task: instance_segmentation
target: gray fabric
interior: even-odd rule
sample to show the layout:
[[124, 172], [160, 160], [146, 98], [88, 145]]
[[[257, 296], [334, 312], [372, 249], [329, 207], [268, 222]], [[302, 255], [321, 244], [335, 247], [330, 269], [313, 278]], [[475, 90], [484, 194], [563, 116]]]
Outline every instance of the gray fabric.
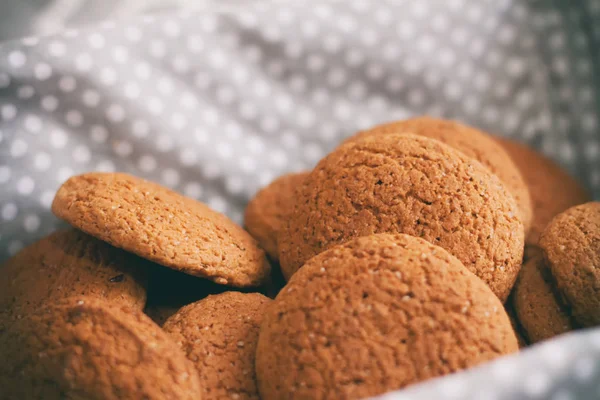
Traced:
[[[54, 34], [68, 28], [78, 27], [112, 18], [125, 18], [137, 15], [160, 12], [182, 6], [198, 9], [216, 1], [212, 0], [104, 0], [100, 1], [92, 0], [0, 0], [0, 41], [4, 41], [22, 37]], [[233, 4], [256, 0], [218, 0], [219, 3]]]
[[[67, 31], [59, 35], [8, 42], [0, 46], [0, 260], [53, 230], [59, 224], [49, 211], [52, 196], [62, 181], [72, 174], [95, 170], [128, 172], [157, 181], [203, 201], [241, 223], [244, 204], [256, 190], [284, 172], [310, 168], [347, 135], [379, 122], [425, 113], [458, 119], [498, 134], [522, 139], [556, 159], [600, 197], [599, 81], [600, 1], [483, 1], [477, 0], [311, 2], [309, 7], [292, 2], [176, 13], [103, 24], [87, 29]], [[546, 368], [540, 351], [525, 354], [518, 373], [489, 398], [546, 398], [549, 392], [575, 399], [596, 398], [599, 393], [586, 391], [597, 379], [600, 356], [587, 348], [587, 340], [598, 342], [597, 336], [573, 336], [560, 346], [566, 354], [586, 354], [595, 366], [586, 384], [571, 382], [574, 358], [562, 357], [559, 368]], [[486, 370], [461, 379], [461, 398], [474, 398], [470, 391], [488, 385], [495, 389], [498, 384]], [[535, 374], [544, 375], [546, 393], [525, 397]], [[411, 391], [411, 398], [433, 398], [434, 383]]]
[[518, 354], [485, 364], [480, 367], [444, 378], [435, 379], [398, 392], [380, 396], [377, 400], [429, 400], [433, 399], [456, 400], [531, 400], [535, 399], [558, 400], [600, 399], [600, 330], [572, 334], [531, 347]]

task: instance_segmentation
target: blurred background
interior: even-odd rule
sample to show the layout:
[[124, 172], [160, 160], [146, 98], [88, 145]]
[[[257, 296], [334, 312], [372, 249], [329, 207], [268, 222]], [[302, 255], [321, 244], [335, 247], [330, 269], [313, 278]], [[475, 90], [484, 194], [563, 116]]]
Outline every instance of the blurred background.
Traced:
[[31, 35], [48, 35], [68, 28], [85, 25], [98, 21], [109, 19], [119, 19], [141, 14], [157, 13], [165, 10], [184, 6], [188, 9], [200, 9], [210, 4], [228, 5], [245, 4], [256, 0], [104, 0], [100, 1], [94, 0], [0, 0], [0, 41], [8, 40]]

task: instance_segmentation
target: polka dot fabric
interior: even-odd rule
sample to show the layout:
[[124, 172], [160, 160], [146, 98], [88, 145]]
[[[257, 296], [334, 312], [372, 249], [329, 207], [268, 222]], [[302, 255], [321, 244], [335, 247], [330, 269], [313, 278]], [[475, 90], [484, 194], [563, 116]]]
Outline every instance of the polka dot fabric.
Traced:
[[419, 384], [399, 392], [386, 394], [375, 398], [379, 400], [427, 400], [431, 399], [460, 400], [586, 400], [598, 399], [600, 393], [598, 379], [600, 375], [600, 330], [595, 330], [584, 333], [570, 334], [529, 348], [516, 355], [502, 358], [467, 371]]
[[[580, 179], [600, 198], [600, 141], [598, 59], [600, 44], [600, 1], [564, 2], [525, 2], [513, 0], [383, 1], [312, 1], [309, 7], [292, 2], [251, 2], [244, 5], [143, 17], [40, 38], [31, 38], [0, 44], [0, 262], [60, 225], [49, 210], [56, 189], [69, 175], [91, 171], [124, 171], [154, 180], [203, 201], [241, 223], [244, 204], [259, 188], [283, 173], [310, 168], [345, 137], [376, 123], [422, 114], [458, 119], [500, 135], [522, 139], [557, 160]], [[461, 398], [470, 399], [597, 398], [600, 357], [600, 334], [591, 331], [526, 351], [521, 357], [506, 359], [463, 374], [385, 397], [391, 399]]]

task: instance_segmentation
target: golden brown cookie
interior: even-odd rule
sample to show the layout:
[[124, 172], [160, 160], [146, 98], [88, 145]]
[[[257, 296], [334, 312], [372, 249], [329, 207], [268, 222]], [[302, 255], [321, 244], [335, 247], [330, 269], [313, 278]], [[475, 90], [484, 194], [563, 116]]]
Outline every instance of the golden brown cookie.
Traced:
[[541, 235], [540, 243], [545, 259], [554, 279], [556, 286], [570, 307], [572, 315], [578, 323], [585, 327], [600, 325], [600, 202], [591, 202], [573, 207], [554, 217]]
[[76, 295], [83, 295], [104, 299], [116, 306], [127, 307], [141, 311], [144, 307], [146, 301], [147, 267], [150, 262], [116, 248], [74, 229], [68, 229], [55, 232], [22, 250], [0, 267], [2, 274], [0, 281], [0, 311], [19, 307], [25, 312], [34, 310], [46, 303], [59, 299]]
[[274, 261], [278, 261], [277, 236], [281, 226], [292, 210], [295, 197], [294, 193], [297, 187], [301, 185], [308, 172], [298, 173], [288, 174], [280, 177], [264, 188], [257, 193], [254, 198], [250, 200], [245, 212], [244, 223], [247, 230], [258, 242], [261, 247], [266, 251], [270, 258]]
[[424, 136], [441, 141], [468, 156], [474, 158], [498, 176], [515, 199], [523, 221], [525, 232], [529, 230], [532, 218], [532, 208], [529, 190], [518, 168], [504, 149], [494, 141], [492, 136], [467, 125], [454, 121], [423, 116], [405, 120], [383, 124], [359, 133], [349, 140], [359, 140], [367, 136], [395, 133], [402, 133], [406, 132]]
[[538, 244], [540, 234], [553, 217], [568, 208], [591, 200], [589, 193], [573, 178], [555, 162], [523, 144], [506, 138], [496, 137], [495, 139], [503, 146], [519, 169], [529, 189], [532, 203], [532, 221], [531, 228], [526, 237], [526, 244], [534, 246]]
[[402, 134], [389, 134], [344, 145], [323, 159], [309, 175], [298, 195], [294, 211], [279, 237], [280, 260], [283, 273], [288, 279], [309, 258], [333, 246], [357, 237], [378, 233], [405, 233], [422, 238], [447, 250], [456, 257], [470, 270], [486, 282], [502, 301], [507, 298], [521, 265], [523, 250], [523, 226], [514, 200], [497, 177], [475, 160], [438, 141], [421, 136]]
[[202, 395], [198, 378], [193, 366], [178, 346], [157, 326], [141, 312], [126, 312], [105, 301], [83, 297], [76, 297], [47, 304], [35, 312], [13, 322], [4, 332], [0, 332], [0, 386], [5, 398], [34, 399], [145, 399], [200, 399]]
[[517, 280], [512, 297], [513, 307], [517, 318], [528, 340], [532, 344], [565, 333], [574, 329], [568, 310], [561, 304], [560, 297], [553, 286], [551, 275], [540, 254], [532, 258], [524, 264]]
[[418, 238], [406, 235], [379, 234], [356, 239], [330, 249], [309, 260], [292, 278], [268, 308], [260, 330], [256, 359], [257, 378], [262, 399], [357, 399], [366, 398], [431, 378], [461, 370], [518, 350], [517, 341], [502, 304], [488, 287], [445, 250]]
[[256, 383], [254, 362], [259, 329], [266, 308], [271, 300], [258, 293], [225, 292], [217, 295], [212, 295], [202, 300], [184, 307], [166, 321], [163, 328], [181, 347], [196, 366], [204, 392], [202, 398], [206, 400], [213, 399], [259, 399]]
[[88, 173], [70, 178], [59, 189], [52, 205], [52, 211], [59, 217], [81, 230], [113, 245], [165, 266], [193, 275], [210, 279], [220, 284], [243, 287], [261, 285], [271, 270], [263, 252], [251, 236], [225, 216], [212, 210], [202, 203], [179, 194], [157, 184], [124, 173]]

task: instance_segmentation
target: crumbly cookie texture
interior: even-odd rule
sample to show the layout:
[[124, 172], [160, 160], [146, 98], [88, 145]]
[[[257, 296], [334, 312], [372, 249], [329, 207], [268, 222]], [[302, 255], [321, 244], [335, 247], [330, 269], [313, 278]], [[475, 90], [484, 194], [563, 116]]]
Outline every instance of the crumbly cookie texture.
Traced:
[[273, 261], [278, 261], [278, 256], [277, 237], [281, 227], [293, 209], [293, 205], [296, 189], [302, 185], [304, 179], [308, 174], [308, 172], [303, 172], [284, 175], [278, 178], [257, 193], [250, 201], [245, 211], [244, 224], [248, 232], [257, 240], [259, 244], [267, 253]]
[[506, 300], [521, 266], [524, 244], [524, 230], [515, 201], [498, 178], [475, 160], [436, 140], [420, 136], [407, 134], [389, 134], [362, 140], [342, 146], [323, 159], [307, 177], [295, 203], [294, 211], [279, 236], [280, 263], [284, 275], [289, 279], [308, 259], [329, 248], [357, 237], [378, 233], [404, 233], [419, 237], [446, 249], [486, 283], [502, 301]]
[[181, 347], [196, 367], [204, 393], [202, 398], [206, 400], [232, 398], [246, 400], [259, 399], [255, 375], [255, 355], [259, 329], [267, 306], [272, 300], [258, 293], [226, 292], [221, 294], [213, 295], [182, 308], [166, 321], [163, 328]]
[[74, 297], [49, 304], [36, 311], [11, 322], [0, 335], [0, 384], [2, 395], [9, 398], [46, 399], [82, 398], [89, 399], [199, 399], [202, 395], [197, 375], [191, 363], [175, 342], [146, 316], [140, 312], [124, 311], [103, 301], [92, 298]]
[[571, 207], [591, 201], [591, 196], [580, 183], [572, 177], [556, 163], [538, 152], [520, 143], [510, 139], [496, 137], [495, 139], [503, 146], [519, 169], [529, 189], [532, 203], [532, 221], [531, 228], [526, 237], [526, 245], [537, 246], [542, 232], [553, 217]]
[[148, 261], [123, 251], [75, 229], [68, 229], [55, 232], [22, 250], [0, 267], [2, 274], [0, 281], [0, 311], [19, 308], [22, 313], [30, 312], [50, 302], [76, 295], [82, 295], [104, 299], [115, 306], [127, 307], [140, 311], [144, 308], [146, 301], [146, 294]]
[[501, 302], [487, 286], [445, 250], [416, 237], [405, 235], [378, 234], [359, 238], [329, 249], [308, 261], [292, 278], [268, 308], [260, 331], [256, 359], [257, 376], [262, 399], [360, 399], [401, 388], [420, 381], [458, 371], [518, 350], [517, 340]]
[[478, 161], [493, 173], [498, 176], [515, 199], [520, 212], [526, 234], [530, 227], [532, 219], [532, 207], [529, 189], [518, 168], [504, 149], [495, 141], [491, 135], [469, 126], [455, 121], [422, 116], [405, 120], [383, 124], [359, 133], [348, 141], [359, 140], [365, 137], [376, 135], [407, 132], [441, 141], [468, 156]]
[[514, 292], [511, 297], [516, 316], [530, 344], [539, 342], [570, 331], [574, 329], [573, 322], [569, 315], [569, 310], [562, 304], [559, 293], [553, 286], [551, 274], [542, 256], [538, 254], [527, 261], [522, 268], [514, 288]]
[[77, 228], [104, 241], [160, 264], [186, 273], [210, 279], [220, 284], [243, 287], [261, 285], [269, 275], [270, 268], [263, 251], [249, 234], [223, 215], [212, 210], [202, 203], [179, 194], [157, 184], [124, 173], [89, 173], [70, 178], [59, 189], [52, 205], [52, 211], [58, 216]]
[[554, 279], [557, 288], [570, 306], [572, 314], [576, 321], [584, 327], [600, 325], [600, 272], [598, 268], [600, 264], [600, 202], [590, 202], [569, 209], [553, 218], [541, 235], [540, 243], [545, 259]]

